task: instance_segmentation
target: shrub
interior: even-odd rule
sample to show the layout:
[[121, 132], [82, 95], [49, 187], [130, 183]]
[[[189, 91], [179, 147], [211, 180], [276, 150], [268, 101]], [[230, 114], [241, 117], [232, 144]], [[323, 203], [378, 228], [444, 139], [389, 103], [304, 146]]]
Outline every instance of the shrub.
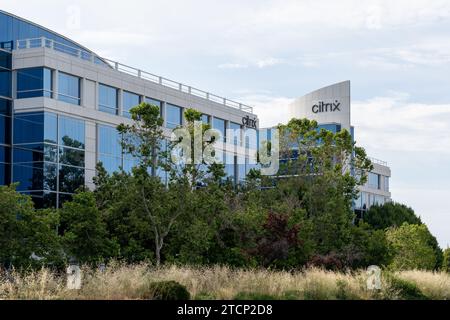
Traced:
[[275, 300], [279, 299], [278, 297], [271, 295], [262, 293], [254, 292], [239, 292], [234, 298], [234, 300]]
[[416, 284], [396, 277], [390, 277], [389, 282], [391, 290], [395, 291], [398, 299], [405, 300], [429, 300], [429, 298], [425, 295], [422, 292], [417, 286]]
[[152, 300], [190, 300], [190, 294], [186, 288], [186, 287], [182, 285], [175, 281], [163, 281], [159, 282], [150, 282], [143, 292], [142, 297], [143, 299]]
[[333, 270], [335, 271], [343, 269], [344, 265], [342, 262], [340, 256], [333, 252], [326, 255], [316, 255], [312, 257], [308, 263], [308, 267], [314, 267], [323, 268], [327, 270]]

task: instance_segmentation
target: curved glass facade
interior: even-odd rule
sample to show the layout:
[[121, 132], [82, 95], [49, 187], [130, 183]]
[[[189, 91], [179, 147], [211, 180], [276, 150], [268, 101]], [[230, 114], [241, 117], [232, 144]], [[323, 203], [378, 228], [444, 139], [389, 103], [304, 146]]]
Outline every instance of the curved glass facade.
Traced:
[[1, 47], [13, 49], [17, 40], [21, 40], [44, 37], [55, 41], [59, 43], [79, 49], [79, 50], [90, 51], [80, 45], [44, 28], [16, 17], [8, 14], [5, 12], [0, 11], [0, 39]]

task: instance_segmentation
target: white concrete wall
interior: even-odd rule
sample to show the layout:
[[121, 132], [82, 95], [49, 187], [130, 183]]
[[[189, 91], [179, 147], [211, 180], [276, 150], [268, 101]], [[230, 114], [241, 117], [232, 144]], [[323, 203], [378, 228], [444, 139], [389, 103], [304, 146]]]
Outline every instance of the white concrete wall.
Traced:
[[[295, 100], [289, 107], [289, 118], [307, 118], [311, 120], [316, 120], [319, 124], [338, 123], [342, 125], [342, 127], [350, 131], [351, 121], [351, 102], [350, 81], [346, 81], [319, 89]], [[313, 111], [313, 106], [320, 102], [329, 103], [333, 103], [337, 100], [340, 104], [340, 111], [331, 112], [333, 111], [315, 113]]]

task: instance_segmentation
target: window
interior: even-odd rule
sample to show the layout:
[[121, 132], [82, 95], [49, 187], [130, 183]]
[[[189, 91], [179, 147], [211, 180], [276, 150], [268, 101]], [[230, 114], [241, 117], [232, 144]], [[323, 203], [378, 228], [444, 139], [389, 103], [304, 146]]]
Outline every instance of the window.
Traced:
[[241, 144], [241, 125], [238, 124], [233, 122], [230, 122], [231, 136], [233, 140], [234, 145], [236, 145], [240, 146]]
[[389, 177], [385, 176], [384, 179], [384, 191], [389, 192], [390, 188], [389, 183]]
[[202, 114], [201, 121], [205, 124], [209, 124], [210, 117], [208, 116], [210, 115]]
[[8, 97], [11, 98], [11, 83], [12, 85], [11, 76], [11, 63], [12, 59], [11, 57], [11, 53], [6, 51], [0, 50], [0, 96]]
[[118, 113], [118, 90], [115, 88], [101, 84], [99, 86], [99, 110], [108, 113], [115, 115], [119, 114]]
[[114, 127], [102, 125], [98, 125], [98, 161], [102, 162], [104, 167], [108, 173], [112, 173], [119, 170], [122, 165], [122, 157], [121, 136], [119, 132]]
[[71, 104], [80, 105], [80, 78], [65, 73], [59, 72], [58, 81], [58, 99]]
[[27, 69], [21, 69], [17, 71], [17, 99], [39, 97], [45, 97], [52, 98], [52, 71], [47, 68], [29, 68]]
[[[248, 128], [244, 130], [245, 140], [245, 147], [248, 149], [256, 150], [257, 148], [258, 141], [257, 130]], [[266, 138], [269, 139], [266, 141], [270, 141], [271, 139], [270, 137]], [[269, 130], [266, 132], [270, 132]]]
[[222, 136], [223, 142], [226, 142], [226, 133], [225, 120], [217, 118], [214, 118], [213, 121], [213, 128], [219, 131]]
[[14, 117], [14, 144], [20, 144], [41, 143], [45, 142], [57, 144], [57, 115], [50, 113], [28, 113], [24, 114], [16, 114]]
[[166, 127], [170, 129], [174, 129], [182, 124], [182, 108], [174, 105], [168, 104], [166, 106]]
[[131, 115], [129, 111], [134, 107], [139, 105], [140, 103], [140, 96], [131, 92], [123, 91], [123, 116], [128, 117], [126, 118], [131, 118]]
[[145, 102], [151, 104], [151, 105], [155, 105], [159, 107], [160, 111], [160, 115], [162, 116], [162, 111], [161, 113], [162, 107], [162, 102], [158, 100], [152, 98], [146, 97], [145, 98]]
[[368, 184], [369, 188], [378, 189], [380, 189], [380, 175], [370, 172], [368, 176]]
[[59, 144], [63, 146], [80, 149], [84, 149], [85, 141], [85, 126], [84, 121], [62, 116], [59, 116]]

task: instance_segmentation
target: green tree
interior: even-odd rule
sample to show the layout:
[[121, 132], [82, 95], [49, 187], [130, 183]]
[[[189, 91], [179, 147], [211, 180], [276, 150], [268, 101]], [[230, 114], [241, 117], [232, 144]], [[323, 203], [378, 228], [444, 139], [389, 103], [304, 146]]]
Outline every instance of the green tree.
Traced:
[[139, 160], [139, 166], [146, 169], [150, 169], [151, 174], [153, 177], [157, 177], [157, 171], [160, 166], [161, 143], [164, 138], [162, 127], [164, 121], [160, 114], [160, 110], [158, 106], [146, 103], [142, 103], [139, 105], [131, 108], [130, 113], [133, 124], [130, 125], [121, 123], [117, 128], [118, 132], [122, 134], [122, 146], [125, 153], [130, 155]]
[[399, 270], [418, 269], [424, 269], [431, 270], [435, 268], [436, 262], [436, 254], [434, 248], [429, 243], [430, 233], [425, 225], [408, 224], [404, 223], [403, 225], [397, 228], [391, 228], [387, 229], [386, 234], [387, 239], [391, 246], [393, 251], [393, 259], [390, 265], [393, 269]]
[[[349, 132], [345, 130], [335, 133], [318, 128], [317, 122], [304, 119], [291, 119], [288, 124], [279, 126], [281, 140], [280, 153], [282, 158], [286, 159], [280, 169], [279, 175], [276, 185], [279, 200], [290, 199], [291, 203], [300, 208], [305, 209], [312, 229], [311, 236], [314, 243], [316, 253], [324, 255], [334, 251], [340, 251], [350, 243], [354, 215], [351, 207], [352, 201], [356, 198], [358, 191], [357, 187], [365, 183], [367, 174], [372, 168], [372, 164], [368, 159], [364, 150], [356, 146]], [[359, 173], [355, 176], [353, 172]]]
[[0, 265], [22, 267], [31, 266], [54, 265], [60, 263], [61, 253], [56, 228], [58, 224], [58, 216], [56, 212], [52, 210], [35, 210], [32, 201], [30, 197], [16, 192], [16, 185], [10, 186], [0, 186], [0, 234], [2, 235], [0, 239]]
[[389, 202], [383, 205], [378, 205], [372, 206], [364, 216], [364, 221], [376, 229], [385, 229], [391, 227], [400, 227], [403, 223], [414, 224], [422, 224], [420, 218], [415, 214], [414, 210], [402, 204], [391, 202]]
[[60, 231], [62, 235], [62, 243], [66, 254], [77, 259], [81, 263], [97, 263], [109, 258], [117, 255], [118, 247], [116, 243], [110, 239], [105, 224], [97, 207], [95, 198], [93, 192], [81, 192], [73, 196], [73, 201], [65, 203], [60, 211], [61, 219]]
[[168, 191], [157, 175], [157, 170], [162, 167], [167, 169], [167, 165], [162, 162], [165, 157], [160, 157], [160, 149], [161, 143], [164, 138], [161, 126], [163, 122], [159, 112], [159, 107], [143, 103], [138, 106], [134, 107], [129, 111], [134, 124], [130, 125], [120, 124], [117, 130], [124, 136], [122, 145], [125, 152], [134, 156], [139, 160], [139, 165], [132, 170], [132, 175], [128, 181], [127, 192], [131, 198], [126, 198], [127, 204], [135, 210], [140, 210], [145, 213], [150, 223], [150, 227], [153, 233], [156, 264], [161, 265], [161, 251], [168, 236], [175, 222], [186, 210], [189, 195], [186, 189], [187, 180], [169, 185]]
[[450, 248], [446, 248], [443, 253], [443, 257], [442, 270], [445, 272], [450, 273]]

